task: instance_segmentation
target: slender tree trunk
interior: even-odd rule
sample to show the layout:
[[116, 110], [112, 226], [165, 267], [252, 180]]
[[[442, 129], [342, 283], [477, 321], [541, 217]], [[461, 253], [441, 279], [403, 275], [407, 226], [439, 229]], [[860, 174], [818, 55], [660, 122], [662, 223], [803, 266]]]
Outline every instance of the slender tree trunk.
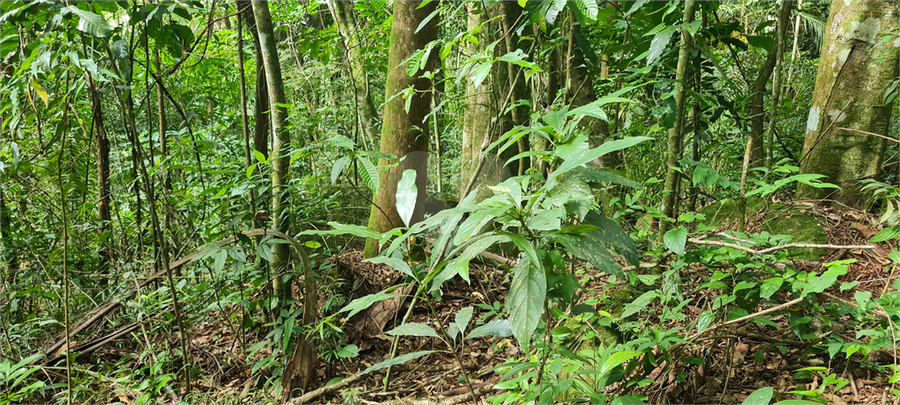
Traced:
[[[750, 153], [750, 168], [764, 166], [766, 157], [766, 151], [764, 143], [765, 124], [766, 122], [765, 99], [766, 87], [775, 69], [779, 54], [778, 46], [773, 46], [770, 50], [765, 63], [759, 74], [755, 83], [752, 89], [750, 115], [750, 145], [748, 149]], [[786, 20], [790, 15], [790, 10], [786, 8], [778, 13], [778, 21], [775, 23], [784, 26]]]
[[859, 189], [858, 181], [878, 176], [887, 145], [885, 139], [878, 137], [888, 135], [895, 101], [887, 105], [884, 100], [886, 86], [898, 78], [900, 63], [896, 42], [883, 40], [886, 35], [895, 35], [900, 27], [897, 17], [900, 12], [900, 3], [893, 1], [838, 2], [832, 3], [823, 46], [812, 104], [807, 122], [807, 129], [800, 167], [803, 174], [825, 174], [828, 181], [842, 187], [839, 191], [800, 185], [797, 192], [798, 199], [819, 199], [830, 198], [842, 204], [856, 208], [864, 208], [866, 199]]
[[[688, 77], [688, 66], [690, 62], [689, 47], [692, 40], [688, 31], [681, 29], [681, 44], [677, 66], [675, 90], [675, 99], [677, 106], [677, 117], [675, 126], [668, 133], [668, 143], [667, 172], [665, 182], [665, 190], [663, 202], [663, 216], [673, 220], [677, 217], [678, 192], [680, 179], [680, 174], [677, 168], [683, 152], [683, 136], [686, 107], [686, 90], [684, 85]], [[687, 0], [684, 4], [683, 24], [689, 24], [695, 19], [696, 0]], [[660, 220], [659, 225], [659, 240], [662, 241], [669, 224], [668, 220]]]
[[356, 15], [352, 1], [338, 0], [331, 0], [329, 5], [340, 32], [344, 39], [344, 43], [347, 54], [347, 62], [353, 83], [358, 123], [362, 133], [368, 145], [376, 145], [378, 119], [377, 112], [369, 90], [369, 86], [366, 68], [366, 59], [362, 49]]
[[[430, 42], [438, 38], [437, 18], [433, 18], [416, 33], [417, 28], [424, 19], [436, 9], [438, 2], [433, 1], [421, 7], [422, 3], [417, 1], [395, 0], [388, 63], [389, 69], [386, 85], [386, 100], [412, 86], [416, 90], [411, 101], [409, 111], [405, 109], [405, 100], [399, 96], [386, 103], [381, 138], [381, 151], [404, 159], [398, 164], [380, 173], [380, 187], [375, 197], [375, 206], [372, 210], [369, 222], [369, 229], [381, 232], [403, 225], [396, 208], [396, 192], [397, 184], [405, 170], [412, 169], [417, 173], [416, 181], [418, 196], [411, 223], [419, 222], [424, 215], [429, 137], [420, 128], [426, 128], [425, 118], [430, 109], [432, 80], [421, 76], [424, 71], [434, 71], [438, 61], [437, 52], [432, 52], [423, 70], [411, 76], [407, 75], [406, 67], [402, 62]], [[374, 256], [381, 250], [376, 240], [369, 239], [364, 254], [367, 258]], [[386, 167], [390, 162], [382, 160], [380, 164]]]
[[788, 69], [787, 79], [785, 87], [789, 88], [792, 82], [793, 73], [795, 66], [796, 60], [799, 55], [799, 34], [803, 1], [799, 0], [797, 2], [798, 15], [795, 18], [793, 37], [793, 41], [791, 57], [791, 63]]
[[[92, 76], [88, 74], [87, 78], [91, 101], [92, 127], [97, 139], [97, 155], [96, 159], [97, 165], [98, 193], [98, 210], [100, 226], [101, 238], [99, 253], [100, 261], [98, 265], [98, 272], [103, 275], [109, 275], [110, 265], [113, 259], [110, 243], [112, 228], [112, 222], [110, 206], [111, 202], [110, 181], [110, 165], [109, 160], [110, 148], [109, 139], [105, 129], [101, 99]], [[102, 284], [107, 284], [105, 277]]]
[[778, 115], [777, 113], [781, 98], [782, 84], [783, 57], [785, 52], [786, 33], [793, 2], [789, 2], [786, 0], [780, 0], [778, 8], [778, 15], [782, 17], [776, 21], [776, 36], [775, 40], [776, 58], [773, 74], [772, 93], [770, 103], [770, 109], [768, 113], [769, 124], [765, 139], [765, 147], [766, 165], [771, 166], [775, 147], [774, 139], [775, 135]]

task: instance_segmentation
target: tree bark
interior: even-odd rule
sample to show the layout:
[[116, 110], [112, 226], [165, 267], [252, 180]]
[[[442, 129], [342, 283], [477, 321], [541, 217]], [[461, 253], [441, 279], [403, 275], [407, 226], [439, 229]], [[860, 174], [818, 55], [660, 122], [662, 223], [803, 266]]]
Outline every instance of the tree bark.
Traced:
[[800, 167], [803, 174], [813, 173], [826, 175], [828, 181], [842, 187], [839, 191], [800, 185], [797, 192], [798, 199], [821, 199], [828, 198], [853, 208], [863, 208], [866, 200], [857, 183], [862, 179], [873, 178], [879, 174], [887, 145], [885, 139], [852, 130], [888, 135], [894, 103], [886, 104], [884, 100], [886, 86], [898, 77], [898, 48], [894, 40], [884, 41], [884, 35], [896, 35], [898, 28], [897, 16], [900, 11], [900, 3], [889, 1], [839, 2], [832, 3], [811, 107], [807, 122], [807, 129]]
[[[436, 9], [438, 2], [433, 1], [422, 7], [420, 1], [395, 0], [388, 61], [389, 70], [386, 83], [386, 101], [381, 138], [381, 152], [393, 155], [404, 160], [380, 173], [380, 187], [376, 195], [369, 222], [369, 228], [375, 231], [382, 232], [404, 225], [396, 209], [396, 189], [403, 172], [409, 169], [415, 170], [417, 174], [416, 181], [418, 196], [411, 223], [419, 222], [424, 217], [429, 136], [421, 128], [428, 128], [424, 121], [431, 104], [431, 80], [421, 75], [426, 71], [434, 71], [438, 61], [437, 52], [431, 52], [425, 67], [410, 77], [406, 71], [407, 67], [403, 62], [415, 52], [437, 38], [438, 30], [436, 17], [416, 33], [417, 28], [424, 19]], [[363, 255], [370, 257], [377, 255], [380, 249], [376, 240], [369, 239]], [[402, 96], [392, 97], [410, 87], [415, 88], [415, 93], [409, 94], [412, 98], [408, 113], [405, 107], [406, 100]], [[386, 166], [392, 163], [382, 159], [380, 165]]]
[[376, 145], [378, 118], [375, 106], [370, 93], [366, 68], [366, 59], [362, 49], [355, 11], [352, 1], [338, 0], [331, 0], [329, 5], [340, 32], [344, 39], [344, 43], [347, 54], [347, 61], [354, 87], [354, 92], [357, 108], [357, 120], [362, 133], [368, 145]]
[[781, 97], [782, 89], [782, 75], [787, 27], [790, 22], [790, 16], [793, 3], [786, 0], [780, 0], [778, 8], [778, 14], [780, 17], [776, 22], [776, 35], [775, 40], [776, 58], [773, 73], [772, 93], [770, 103], [770, 109], [768, 113], [768, 128], [765, 138], [765, 161], [767, 166], [771, 165], [775, 147], [774, 139], [778, 115], [777, 112]]
[[[676, 170], [683, 151], [683, 137], [686, 107], [686, 90], [684, 85], [688, 77], [689, 49], [691, 38], [689, 33], [681, 29], [681, 44], [677, 66], [675, 90], [675, 99], [677, 107], [677, 117], [675, 126], [668, 133], [668, 145], [667, 170], [663, 203], [663, 215], [668, 218], [674, 220], [677, 214], [678, 194], [678, 187], [680, 180], [680, 172]], [[696, 0], [687, 0], [684, 5], [683, 24], [689, 24], [695, 19]], [[659, 240], [662, 241], [670, 221], [662, 220], [659, 224]]]
[[100, 232], [107, 235], [101, 237], [102, 241], [98, 252], [100, 259], [98, 266], [98, 272], [104, 275], [108, 274], [110, 264], [113, 259], [110, 244], [112, 230], [111, 225], [112, 221], [110, 207], [111, 203], [109, 154], [110, 150], [109, 139], [105, 129], [101, 99], [92, 76], [88, 74], [88, 84], [91, 100], [92, 126], [97, 138], [97, 155], [96, 159], [97, 165], [98, 193], [98, 212], [100, 223]]

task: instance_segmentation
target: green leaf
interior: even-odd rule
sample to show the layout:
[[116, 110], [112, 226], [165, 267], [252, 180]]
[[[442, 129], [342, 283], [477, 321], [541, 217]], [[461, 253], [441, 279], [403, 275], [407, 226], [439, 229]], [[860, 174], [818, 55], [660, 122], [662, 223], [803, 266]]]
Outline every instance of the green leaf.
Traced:
[[624, 232], [618, 224], [614, 221], [604, 217], [598, 211], [591, 211], [584, 217], [584, 223], [596, 227], [596, 231], [588, 231], [588, 236], [607, 244], [611, 246], [620, 254], [632, 265], [636, 266], [639, 264], [640, 256], [633, 239]]
[[530, 345], [531, 336], [537, 327], [545, 310], [544, 306], [547, 290], [546, 274], [540, 266], [533, 263], [529, 256], [525, 255], [519, 261], [518, 265], [514, 270], [514, 275], [510, 287], [506, 305], [510, 314], [509, 323], [513, 334], [523, 347], [527, 349]]
[[456, 313], [455, 318], [455, 323], [458, 329], [462, 335], [464, 335], [468, 325], [472, 318], [474, 309], [470, 305], [461, 309]]
[[301, 232], [299, 235], [351, 235], [364, 238], [368, 238], [380, 240], [382, 239], [382, 234], [363, 226], [344, 224], [332, 221], [328, 223], [333, 229], [331, 230], [309, 230]]
[[473, 69], [472, 70], [472, 75], [471, 79], [475, 88], [478, 88], [488, 76], [492, 67], [492, 63], [487, 61], [480, 64]]
[[263, 153], [257, 150], [253, 151], [255, 159], [260, 163], [265, 164], [267, 163], [267, 159]]
[[467, 339], [480, 338], [478, 337], [490, 336], [507, 337], [512, 335], [512, 331], [508, 320], [502, 320], [496, 319], [472, 330], [470, 334], [465, 338]]
[[396, 198], [396, 208], [399, 215], [408, 228], [415, 210], [418, 193], [418, 189], [416, 183], [416, 171], [412, 169], [408, 169], [403, 172], [401, 180], [397, 183]]
[[667, 231], [664, 235], [663, 240], [666, 246], [676, 254], [679, 255], [684, 255], [688, 231], [684, 226], [678, 226], [680, 227], [673, 228]]
[[213, 270], [218, 272], [224, 268], [228, 255], [228, 253], [226, 249], [221, 249], [217, 251], [215, 259], [213, 265]]
[[335, 162], [332, 168], [330, 178], [332, 184], [335, 184], [337, 180], [343, 171], [351, 162], [350, 157], [348, 156], [343, 156]]
[[396, 258], [383, 256], [377, 256], [367, 259], [365, 259], [364, 262], [369, 262], [379, 264], [385, 264], [396, 270], [397, 270], [406, 275], [415, 277], [415, 276], [408, 264], [402, 260]]
[[[599, 270], [617, 277], [625, 278], [625, 274], [621, 267], [613, 258], [606, 248], [601, 245], [594, 239], [585, 235], [563, 234], [556, 234], [555, 239], [565, 247], [568, 252], [586, 261]], [[589, 231], [588, 235], [592, 234]]]
[[369, 307], [378, 302], [393, 298], [400, 297], [399, 295], [393, 294], [389, 294], [390, 289], [378, 292], [374, 294], [370, 294], [356, 299], [352, 301], [341, 309], [339, 312], [348, 312], [346, 318], [351, 318], [358, 313], [369, 308]]
[[365, 158], [360, 158], [359, 160], [362, 164], [362, 169], [360, 175], [366, 185], [373, 193], [377, 193], [380, 186], [380, 180], [377, 168], [369, 159]]
[[656, 33], [654, 37], [651, 41], [647, 63], [648, 66], [656, 63], [661, 55], [662, 55], [671, 39], [672, 35], [676, 32], [678, 26], [668, 26]]
[[796, 399], [792, 399], [790, 400], [786, 400], [777, 402], [773, 405], [821, 405], [821, 403], [813, 401], [804, 400]]
[[650, 302], [659, 297], [659, 293], [654, 290], [652, 290], [644, 293], [632, 302], [625, 305], [623, 313], [621, 316], [621, 318], [625, 319], [638, 312], [646, 309]]
[[609, 358], [607, 358], [599, 370], [601, 374], [606, 374], [615, 367], [624, 363], [643, 354], [639, 351], [621, 351], [613, 353]]
[[784, 280], [780, 277], [771, 277], [761, 281], [760, 290], [760, 299], [767, 299], [771, 297], [782, 285]]
[[552, 189], [557, 183], [557, 178], [561, 175], [577, 167], [584, 165], [609, 153], [616, 151], [653, 139], [649, 137], [639, 136], [637, 137], [632, 137], [606, 142], [596, 148], [581, 150], [576, 150], [570, 155], [566, 157], [559, 156], [566, 160], [555, 170], [549, 175], [546, 184], [542, 187], [545, 189]]
[[100, 16], [94, 13], [84, 10], [82, 10], [75, 6], [69, 6], [62, 9], [61, 11], [65, 14], [69, 12], [76, 14], [79, 18], [77, 29], [93, 37], [106, 37], [112, 30], [108, 23]]
[[699, 333], [707, 329], [712, 323], [714, 319], [713, 313], [709, 311], [703, 311], [698, 318], [697, 328]]
[[895, 225], [883, 229], [871, 238], [870, 243], [878, 243], [883, 242], [889, 240], [894, 240], [900, 237], [900, 226]]
[[773, 387], [766, 387], [757, 390], [750, 394], [742, 403], [742, 405], [768, 405], [773, 395]]
[[404, 354], [377, 364], [370, 367], [360, 374], [363, 375], [382, 369], [407, 362], [427, 355], [437, 351], [431, 350], [423, 350], [425, 351], [420, 351]]
[[421, 323], [410, 322], [410, 323], [403, 324], [393, 330], [386, 332], [388, 335], [395, 336], [414, 336], [439, 337], [432, 327]]

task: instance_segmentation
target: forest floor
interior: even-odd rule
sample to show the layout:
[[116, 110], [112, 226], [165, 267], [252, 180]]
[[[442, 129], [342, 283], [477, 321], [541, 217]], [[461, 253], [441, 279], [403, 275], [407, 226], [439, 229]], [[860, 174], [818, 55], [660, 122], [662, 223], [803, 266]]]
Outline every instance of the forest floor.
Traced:
[[[753, 323], [707, 336], [689, 346], [684, 355], [707, 359], [703, 366], [680, 361], [660, 376], [663, 369], [659, 367], [649, 375], [655, 382], [636, 389], [634, 393], [648, 397], [650, 403], [741, 403], [757, 388], [771, 387], [785, 399], [794, 397], [789, 392], [817, 389], [823, 382], [817, 374], [806, 380], [797, 378], [796, 371], [802, 368], [820, 366], [850, 382], [847, 386], [825, 396], [833, 404], [871, 403], [897, 404], [898, 399], [889, 393], [888, 376], [876, 372], [873, 363], [894, 364], [896, 354], [873, 352], [865, 362], [860, 355], [830, 360], [827, 353], [812, 351], [810, 342], [800, 340], [788, 325], [788, 316], [772, 317], [779, 329]], [[484, 338], [468, 341], [458, 357], [445, 353], [435, 353], [392, 368], [389, 384], [384, 386], [384, 369], [357, 378], [344, 389], [326, 393], [308, 402], [315, 403], [344, 403], [358, 399], [359, 403], [400, 403], [414, 399], [426, 399], [443, 403], [472, 402], [470, 387], [489, 396], [502, 392], [490, 389], [501, 377], [493, 368], [508, 360], [520, 359], [523, 355], [512, 337], [506, 338]], [[237, 330], [229, 319], [239, 318], [239, 308], [235, 306], [211, 312], [204, 321], [195, 323], [189, 331], [191, 355], [204, 378], [193, 381], [192, 392], [205, 392], [209, 400], [217, 402], [259, 401], [259, 391], [268, 377], [253, 370], [253, 364], [273, 352], [268, 346], [247, 358], [248, 349], [262, 338]], [[432, 301], [434, 313], [446, 327], [462, 307], [475, 307], [473, 321], [491, 319], [495, 314], [485, 308], [501, 308], [511, 278], [508, 269], [491, 262], [473, 263], [471, 267], [471, 285], [458, 280], [445, 283], [441, 301]], [[357, 376], [366, 368], [389, 358], [392, 338], [383, 333], [395, 327], [407, 309], [408, 299], [399, 310], [388, 308], [387, 316], [380, 321], [381, 333], [373, 333], [371, 319], [344, 323], [345, 342], [358, 345], [360, 356], [320, 365], [318, 387], [337, 377]], [[821, 263], [844, 259], [856, 259], [838, 282], [860, 282], [854, 288], [842, 291], [835, 287], [820, 295], [819, 300], [841, 300], [853, 304], [855, 291], [871, 291], [875, 297], [894, 288], [885, 271], [891, 246], [884, 242], [873, 250], [832, 250], [820, 262], [796, 263], [798, 270], [819, 271]], [[346, 280], [365, 279], [365, 285], [348, 285], [345, 295], [356, 297], [379, 291], [400, 279], [384, 266], [363, 262], [361, 252], [351, 251], [329, 259], [338, 276]], [[827, 210], [818, 213], [826, 219], [828, 243], [838, 245], [864, 245], [879, 229], [866, 219]], [[446, 345], [438, 339], [427, 337], [403, 337], [397, 355], [422, 350], [447, 350]], [[409, 321], [436, 326], [435, 316], [420, 300]], [[854, 325], [848, 319], [846, 324], [834, 323], [830, 332], [840, 335], [847, 342], [858, 341]], [[582, 280], [585, 291], [602, 291], [607, 282], [605, 276], [593, 275]], [[688, 299], [703, 278], [686, 276], [682, 287]], [[696, 318], [703, 309], [687, 305], [688, 321]], [[119, 397], [124, 403], [132, 402], [128, 390], [120, 390]], [[685, 327], [685, 323], [664, 323], [664, 328]], [[786, 302], [791, 297], [775, 296], [775, 301]], [[459, 361], [463, 364], [469, 383], [465, 382]], [[171, 347], [177, 347], [177, 338], [169, 337]], [[650, 325], [660, 321], [649, 316]], [[117, 351], [108, 347], [100, 352]]]

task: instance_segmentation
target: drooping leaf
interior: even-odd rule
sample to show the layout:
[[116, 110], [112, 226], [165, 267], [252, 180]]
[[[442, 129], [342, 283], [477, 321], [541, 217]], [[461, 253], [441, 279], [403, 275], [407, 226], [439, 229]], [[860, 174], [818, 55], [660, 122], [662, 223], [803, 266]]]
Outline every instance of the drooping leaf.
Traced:
[[584, 217], [584, 223], [596, 227], [596, 231], [589, 231], [587, 235], [611, 246], [620, 254], [632, 265], [637, 266], [639, 263], [640, 255], [635, 244], [633, 239], [624, 232], [618, 224], [614, 221], [604, 217], [598, 211], [591, 211]]
[[328, 223], [333, 229], [329, 230], [309, 230], [301, 232], [299, 235], [351, 235], [364, 238], [370, 238], [380, 240], [383, 235], [366, 227], [357, 225], [344, 224], [332, 221]]
[[332, 184], [335, 184], [338, 178], [346, 167], [350, 164], [350, 157], [346, 156], [343, 156], [336, 161], [332, 167], [330, 178]]
[[601, 245], [595, 240], [587, 236], [590, 232], [586, 235], [564, 234], [557, 234], [556, 238], [566, 249], [570, 253], [581, 259], [585, 260], [597, 269], [604, 272], [622, 278], [626, 277], [620, 265], [615, 261], [606, 248]]
[[470, 305], [459, 310], [455, 316], [455, 323], [458, 329], [462, 335], [464, 335], [468, 325], [471, 320], [473, 316], [474, 310]]
[[418, 189], [416, 183], [416, 171], [412, 169], [408, 169], [403, 172], [400, 180], [397, 185], [396, 196], [396, 209], [401, 219], [408, 228], [409, 228], [415, 208], [418, 195]]
[[360, 172], [360, 176], [366, 185], [372, 192], [377, 194], [380, 187], [380, 180], [377, 168], [369, 159], [365, 158], [360, 158], [359, 160], [362, 164], [362, 169]]
[[507, 307], [510, 314], [509, 323], [513, 334], [523, 347], [529, 347], [531, 338], [544, 312], [544, 303], [546, 298], [547, 288], [546, 274], [541, 266], [533, 264], [526, 254], [520, 259], [514, 274], [507, 299]]
[[676, 31], [678, 27], [676, 26], [668, 26], [656, 33], [654, 37], [651, 41], [647, 63], [648, 66], [656, 63], [665, 50], [673, 35]]
[[409, 323], [403, 324], [392, 330], [387, 332], [388, 335], [395, 336], [413, 336], [438, 337], [438, 336], [434, 329], [426, 324], [411, 322]]
[[358, 313], [369, 308], [375, 303], [389, 299], [399, 297], [399, 295], [389, 293], [392, 289], [382, 291], [361, 297], [354, 300], [342, 308], [339, 312], [349, 312], [346, 316], [347, 318], [351, 318]]
[[408, 264], [402, 260], [396, 258], [383, 256], [377, 256], [367, 259], [365, 259], [364, 262], [369, 262], [379, 264], [385, 264], [396, 270], [397, 270], [406, 275], [414, 277], [414, 274]]

